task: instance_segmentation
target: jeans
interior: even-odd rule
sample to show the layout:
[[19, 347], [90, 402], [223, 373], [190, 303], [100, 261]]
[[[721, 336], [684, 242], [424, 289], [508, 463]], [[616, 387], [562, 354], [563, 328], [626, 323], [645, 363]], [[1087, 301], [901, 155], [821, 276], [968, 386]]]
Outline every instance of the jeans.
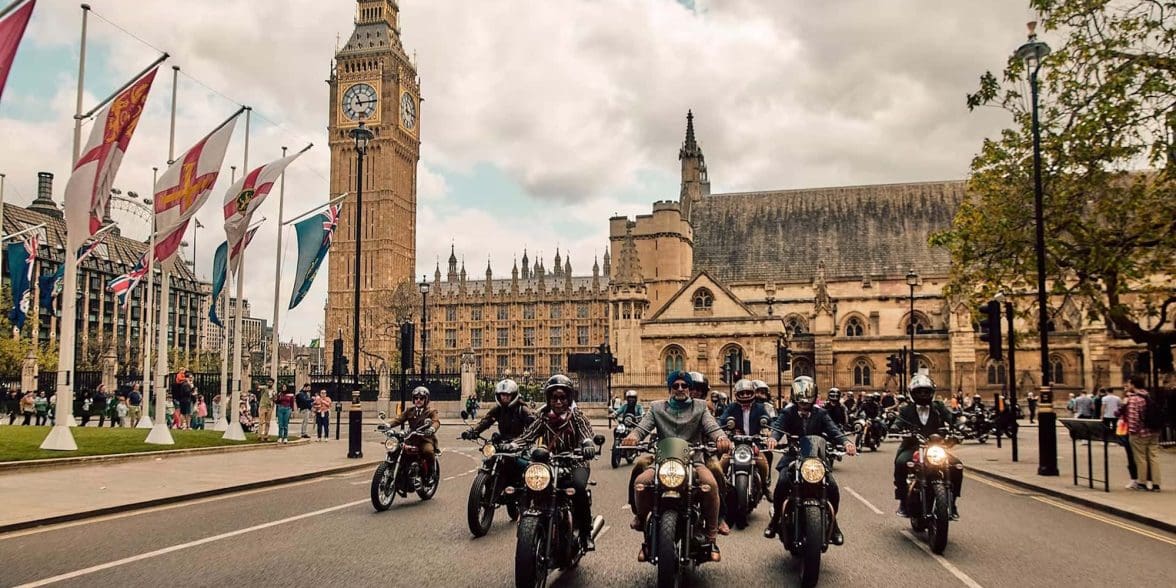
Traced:
[[290, 407], [282, 406], [277, 407], [278, 433], [277, 435], [279, 439], [288, 439], [289, 424], [292, 414], [292, 410]]
[[315, 417], [316, 433], [318, 438], [329, 438], [329, 413], [323, 412], [325, 413], [316, 413]]
[[47, 413], [36, 413], [36, 426], [42, 426], [46, 424], [47, 420]]
[[[708, 541], [713, 542], [717, 536], [720, 505], [718, 486], [715, 476], [708, 467], [701, 464], [693, 464], [695, 477], [699, 484], [708, 486], [709, 490], [701, 493], [701, 508], [705, 525], [705, 531]], [[635, 481], [635, 503], [634, 508], [637, 519], [644, 523], [653, 506], [653, 483], [656, 469], [650, 467], [640, 474]]]
[[308, 433], [308, 429], [310, 420], [311, 410], [307, 409], [300, 409], [301, 425], [300, 436], [304, 438], [309, 437]]

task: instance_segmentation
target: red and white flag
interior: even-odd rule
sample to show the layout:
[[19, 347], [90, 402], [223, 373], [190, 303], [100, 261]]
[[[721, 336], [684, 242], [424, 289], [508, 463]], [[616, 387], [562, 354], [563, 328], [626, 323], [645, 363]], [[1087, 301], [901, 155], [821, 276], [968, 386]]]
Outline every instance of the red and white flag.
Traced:
[[117, 96], [95, 116], [89, 139], [84, 147], [67, 184], [64, 199], [64, 213], [67, 229], [68, 247], [75, 248], [99, 230], [108, 203], [114, 179], [143, 110], [150, 89], [158, 68], [153, 69]]
[[[0, 96], [2, 96], [5, 84], [21, 40], [36, 3], [36, 0], [28, 0], [15, 9], [11, 6], [6, 10], [7, 14], [0, 19]], [[22, 0], [17, 0], [16, 4], [21, 4]]]
[[225, 231], [229, 248], [229, 266], [235, 275], [238, 269], [241, 245], [253, 214], [259, 207], [287, 166], [306, 150], [294, 154], [259, 167], [238, 179], [227, 191], [224, 202]]
[[238, 113], [201, 140], [178, 159], [174, 161], [156, 183], [154, 199], [156, 234], [155, 259], [160, 263], [165, 263], [173, 257], [179, 248], [191, 219], [207, 200], [215, 184], [237, 121]]

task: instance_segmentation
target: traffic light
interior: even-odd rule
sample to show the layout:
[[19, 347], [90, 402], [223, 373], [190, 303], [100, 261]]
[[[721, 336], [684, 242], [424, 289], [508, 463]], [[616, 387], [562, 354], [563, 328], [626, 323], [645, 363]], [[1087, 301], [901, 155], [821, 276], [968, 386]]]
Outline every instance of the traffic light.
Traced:
[[344, 358], [344, 343], [342, 338], [337, 338], [333, 340], [332, 366], [333, 372], [335, 375], [345, 373], [345, 369], [343, 368]]
[[897, 354], [892, 354], [887, 357], [887, 375], [896, 376], [903, 372], [901, 360]]
[[787, 347], [778, 347], [778, 352], [777, 356], [778, 364], [778, 370], [781, 372], [791, 370], [791, 350]]
[[720, 372], [720, 378], [721, 382], [726, 384], [730, 382], [731, 378], [730, 369], [730, 363], [725, 363], [721, 365]]
[[400, 363], [402, 371], [406, 372], [412, 368], [413, 364], [415, 333], [415, 324], [410, 322], [405, 322], [400, 325]]
[[743, 359], [742, 366], [741, 375], [752, 374], [751, 361], [747, 359]]
[[1003, 358], [1002, 349], [1001, 306], [999, 302], [994, 300], [979, 308], [981, 314], [979, 322], [981, 341], [988, 343], [990, 359], [1000, 362]]

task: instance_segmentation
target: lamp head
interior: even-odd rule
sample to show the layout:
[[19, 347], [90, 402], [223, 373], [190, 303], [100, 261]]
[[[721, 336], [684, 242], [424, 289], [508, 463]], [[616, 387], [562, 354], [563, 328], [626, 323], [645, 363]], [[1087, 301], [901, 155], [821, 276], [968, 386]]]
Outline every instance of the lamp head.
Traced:
[[914, 286], [918, 285], [919, 277], [912, 267], [908, 272], [906, 276], [906, 281], [909, 286]]
[[1016, 53], [1016, 57], [1023, 60], [1030, 75], [1036, 77], [1041, 64], [1041, 60], [1050, 54], [1051, 50], [1049, 46], [1043, 42], [1037, 41], [1036, 29], [1037, 23], [1036, 21], [1027, 22], [1028, 32], [1028, 41], [1019, 48]]
[[365, 153], [369, 142], [374, 136], [371, 130], [366, 127], [365, 123], [361, 121], [357, 128], [353, 129], [350, 134], [355, 141], [356, 150], [361, 154]]

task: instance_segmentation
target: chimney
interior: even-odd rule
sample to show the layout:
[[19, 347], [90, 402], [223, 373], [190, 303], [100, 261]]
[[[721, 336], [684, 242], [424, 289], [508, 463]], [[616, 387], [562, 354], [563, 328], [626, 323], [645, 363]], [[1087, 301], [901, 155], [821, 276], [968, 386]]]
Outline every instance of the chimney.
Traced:
[[63, 213], [57, 207], [53, 199], [53, 181], [54, 175], [49, 172], [38, 172], [38, 179], [37, 198], [29, 205], [28, 209], [50, 216], [58, 218], [63, 218]]

